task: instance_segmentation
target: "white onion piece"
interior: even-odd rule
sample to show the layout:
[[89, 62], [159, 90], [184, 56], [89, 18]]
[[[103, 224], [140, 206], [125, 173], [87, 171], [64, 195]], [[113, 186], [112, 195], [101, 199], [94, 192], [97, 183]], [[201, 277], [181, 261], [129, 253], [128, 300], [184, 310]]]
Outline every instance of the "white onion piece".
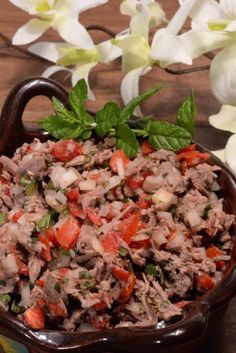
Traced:
[[3, 267], [4, 267], [5, 271], [9, 274], [17, 274], [18, 270], [18, 268], [15, 256], [12, 254], [8, 254], [5, 258], [5, 256], [1, 259]]
[[157, 214], [157, 215], [160, 220], [164, 220], [168, 222], [168, 225], [174, 225], [173, 217], [171, 213], [170, 212], [160, 211]]
[[186, 217], [186, 218], [190, 226], [193, 231], [197, 231], [201, 225], [203, 221], [202, 220], [196, 209], [191, 209], [187, 212]]
[[99, 210], [99, 215], [102, 217], [106, 217], [108, 215], [110, 208], [110, 204], [104, 204], [106, 205], [101, 205], [100, 209]]
[[19, 305], [25, 307], [29, 307], [31, 303], [30, 292], [30, 287], [26, 285], [22, 288], [21, 293], [21, 302], [20, 300]]
[[176, 232], [170, 239], [167, 243], [167, 248], [173, 250], [180, 250], [184, 244], [185, 239], [183, 233], [181, 232]]
[[164, 230], [160, 229], [158, 230], [154, 232], [153, 231], [152, 238], [153, 240], [156, 245], [161, 246], [163, 244], [167, 243], [167, 241], [166, 234], [162, 231]]
[[56, 200], [60, 202], [60, 203], [65, 205], [67, 202], [67, 198], [63, 193], [61, 190], [59, 190], [56, 195]]
[[93, 237], [91, 242], [93, 249], [101, 255], [104, 255], [105, 252], [101, 242], [95, 237]]
[[144, 241], [142, 240], [150, 239], [150, 236], [145, 233], [141, 233], [132, 238], [132, 241]]
[[117, 176], [115, 176], [111, 177], [108, 184], [104, 189], [104, 193], [106, 193], [111, 189], [119, 185], [122, 179], [118, 174]]
[[95, 180], [88, 179], [88, 180], [81, 181], [79, 182], [79, 186], [80, 190], [85, 191], [91, 191], [96, 189], [96, 184]]
[[65, 189], [74, 182], [78, 179], [79, 175], [76, 169], [72, 168], [66, 169], [63, 167], [59, 165], [58, 165], [53, 168], [52, 169], [52, 173], [51, 171], [50, 177], [55, 187], [60, 187], [61, 189]]
[[214, 260], [215, 261], [230, 261], [231, 257], [230, 255], [219, 255], [215, 257]]
[[147, 192], [153, 193], [163, 185], [164, 180], [162, 176], [160, 175], [150, 175], [152, 176], [147, 176], [144, 181], [143, 186], [144, 191]]
[[118, 175], [123, 179], [125, 174], [125, 171], [124, 164], [121, 158], [117, 158], [116, 163]]

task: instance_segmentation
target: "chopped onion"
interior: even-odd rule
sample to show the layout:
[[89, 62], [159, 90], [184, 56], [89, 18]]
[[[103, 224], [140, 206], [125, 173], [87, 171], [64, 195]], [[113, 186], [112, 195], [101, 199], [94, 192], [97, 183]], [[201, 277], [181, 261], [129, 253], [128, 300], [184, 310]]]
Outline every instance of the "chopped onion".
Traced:
[[9, 254], [5, 257], [1, 258], [2, 264], [7, 273], [12, 274], [17, 274], [18, 270], [18, 268], [15, 256], [13, 254]]
[[185, 240], [184, 236], [182, 232], [175, 232], [172, 237], [171, 235], [170, 241], [169, 239], [167, 243], [167, 248], [173, 250], [179, 250], [181, 249], [183, 245]]
[[193, 231], [197, 231], [201, 225], [203, 221], [198, 213], [196, 209], [191, 209], [187, 212], [186, 217], [186, 218], [190, 226]]
[[154, 232], [153, 231], [152, 238], [153, 240], [156, 245], [161, 246], [163, 244], [167, 243], [167, 240], [165, 232], [160, 228], [161, 229], [159, 229]]
[[116, 163], [118, 175], [123, 179], [125, 174], [125, 171], [124, 164], [121, 158], [117, 158]]
[[163, 175], [151, 175], [146, 177], [143, 184], [143, 188], [145, 192], [149, 192], [153, 193], [163, 185], [164, 180], [162, 176]]
[[30, 291], [30, 287], [27, 285], [26, 285], [22, 288], [21, 293], [21, 301], [19, 303], [20, 306], [25, 307], [29, 307], [31, 303], [31, 299], [30, 295], [31, 295]]
[[95, 237], [93, 237], [91, 242], [93, 249], [97, 252], [102, 255], [104, 255], [105, 251], [104, 253], [104, 249], [101, 242]]
[[50, 177], [55, 187], [60, 187], [61, 189], [65, 189], [79, 178], [79, 173], [73, 168], [66, 169], [63, 167], [59, 165], [58, 165], [53, 168], [52, 169], [52, 173], [51, 171]]
[[132, 241], [138, 241], [136, 242], [141, 241], [148, 239], [150, 239], [150, 236], [148, 234], [144, 233], [141, 233], [132, 238]]
[[67, 202], [67, 198], [60, 189], [56, 194], [56, 200], [60, 202], [60, 203], [65, 205]]
[[111, 177], [108, 184], [104, 189], [104, 193], [106, 193], [111, 189], [119, 185], [122, 179], [118, 174], [117, 176], [115, 176]]

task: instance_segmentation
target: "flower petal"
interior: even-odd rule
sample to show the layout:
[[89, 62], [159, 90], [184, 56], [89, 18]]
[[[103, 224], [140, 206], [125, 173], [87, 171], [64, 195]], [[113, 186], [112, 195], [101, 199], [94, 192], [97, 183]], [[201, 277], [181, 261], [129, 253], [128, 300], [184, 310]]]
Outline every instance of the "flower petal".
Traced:
[[89, 9], [94, 8], [101, 5], [105, 4], [109, 1], [107, 0], [76, 0], [78, 1], [73, 0], [71, 4], [71, 14], [76, 14], [77, 12], [80, 13]]
[[166, 29], [159, 29], [154, 36], [151, 48], [150, 57], [151, 58], [156, 60], [161, 61], [161, 66], [164, 67], [170, 64], [179, 62], [184, 63], [190, 65], [192, 64], [192, 60], [181, 40], [178, 36], [168, 33]]
[[12, 4], [21, 9], [25, 11], [27, 11], [29, 7], [29, 3], [28, 0], [9, 0]]
[[81, 79], [85, 79], [86, 82], [88, 87], [88, 98], [91, 100], [95, 100], [95, 98], [94, 94], [91, 89], [88, 80], [88, 78], [90, 70], [98, 64], [96, 63], [88, 63], [90, 64], [86, 64], [78, 66], [77, 67], [74, 71], [73, 69], [72, 78], [72, 84], [74, 87], [76, 83]]
[[223, 10], [228, 18], [232, 18], [230, 19], [236, 18], [236, 2], [233, 0], [220, 0], [220, 5]]
[[236, 59], [235, 61], [236, 53], [236, 43], [225, 47], [221, 52], [216, 55], [211, 64], [210, 73], [211, 83], [213, 92], [217, 99], [223, 104], [232, 105], [236, 106]]
[[108, 63], [114, 60], [122, 55], [122, 50], [115, 45], [112, 44], [111, 40], [108, 40], [101, 43], [100, 43], [96, 46], [98, 53], [99, 57], [99, 61], [103, 63]]
[[208, 28], [208, 22], [212, 20], [213, 19], [220, 19], [225, 18], [225, 15], [219, 3], [218, 3], [214, 0], [198, 0], [193, 8], [190, 13], [190, 17], [193, 19], [192, 24], [192, 28], [196, 30], [207, 30]]
[[225, 29], [225, 31], [233, 32], [236, 31], [236, 20], [232, 21]]
[[56, 63], [58, 60], [60, 56], [60, 52], [59, 49], [64, 48], [69, 46], [69, 44], [65, 43], [42, 42], [41, 42], [34, 44], [28, 48], [28, 51], [41, 57], [49, 61]]
[[60, 71], [67, 71], [71, 73], [72, 71], [69, 69], [62, 66], [57, 65], [53, 65], [48, 68], [42, 73], [42, 77], [43, 77], [47, 78]]
[[132, 17], [136, 15], [137, 14], [137, 10], [136, 7], [137, 1], [135, 0], [123, 0], [120, 6], [120, 10], [121, 14], [126, 15]]
[[215, 31], [198, 31], [190, 30], [181, 35], [180, 36], [181, 41], [192, 59], [196, 58], [203, 54], [216, 49], [221, 48], [228, 44], [230, 42], [230, 38], [227, 33], [219, 32]]
[[95, 49], [95, 46], [91, 37], [85, 27], [78, 22], [77, 18], [73, 17], [64, 17], [55, 23], [55, 28], [63, 39], [68, 42], [83, 49], [90, 50]]
[[21, 45], [30, 43], [36, 40], [51, 26], [51, 22], [49, 21], [45, 21], [38, 19], [31, 19], [31, 20], [17, 30], [12, 39], [12, 43], [15, 45]]
[[233, 132], [231, 133], [236, 133], [236, 108], [235, 106], [227, 105], [222, 105], [220, 112], [218, 114], [210, 116], [209, 119], [209, 123], [214, 127], [221, 130], [228, 131]]
[[226, 162], [235, 174], [236, 172], [236, 152], [235, 154], [236, 148], [236, 134], [235, 134], [231, 136], [228, 141], [225, 148], [225, 154]]
[[185, 0], [181, 5], [175, 14], [170, 21], [166, 28], [168, 32], [174, 34], [178, 34], [180, 30], [181, 30], [191, 11], [193, 7], [199, 0]]
[[[122, 81], [121, 86], [121, 96], [123, 101], [125, 105], [127, 105], [129, 101], [139, 95], [139, 81], [140, 77], [148, 72], [152, 69], [149, 65], [148, 67], [140, 67], [131, 71], [127, 74], [125, 76]], [[134, 112], [135, 117], [136, 116], [142, 116], [142, 113], [139, 107], [137, 107]]]
[[148, 8], [146, 5], [140, 5], [139, 7], [140, 9], [137, 15], [132, 18], [130, 22], [131, 33], [137, 35], [139, 35], [145, 38], [146, 41], [148, 41], [149, 28], [150, 18], [151, 18], [149, 13]]
[[225, 149], [221, 149], [221, 150], [210, 151], [224, 163], [226, 162], [225, 153]]

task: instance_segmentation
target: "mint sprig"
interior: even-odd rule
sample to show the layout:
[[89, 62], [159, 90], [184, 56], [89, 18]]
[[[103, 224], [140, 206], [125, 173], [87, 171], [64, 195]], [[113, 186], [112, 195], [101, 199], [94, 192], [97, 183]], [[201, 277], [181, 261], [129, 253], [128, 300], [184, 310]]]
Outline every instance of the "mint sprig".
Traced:
[[124, 150], [127, 156], [131, 158], [136, 156], [138, 151], [139, 145], [137, 137], [146, 138], [154, 149], [164, 149], [176, 151], [188, 145], [191, 141], [194, 129], [195, 107], [193, 94], [191, 94], [181, 106], [177, 115], [177, 125], [167, 122], [154, 120], [150, 117], [144, 118], [137, 123], [137, 128], [133, 128], [129, 126], [129, 121], [136, 107], [141, 103], [159, 91], [162, 86], [158, 86], [146, 91], [141, 95], [133, 99], [122, 109], [114, 102], [107, 102], [96, 114], [95, 118], [88, 113], [85, 105], [88, 93], [86, 81], [81, 79], [72, 90], [69, 96], [69, 101], [70, 109], [67, 109], [59, 100], [54, 97], [52, 99], [55, 115], [45, 118], [40, 121], [40, 126], [47, 131], [56, 139], [90, 139], [93, 130], [100, 139], [106, 136], [115, 136], [117, 139], [117, 148]]

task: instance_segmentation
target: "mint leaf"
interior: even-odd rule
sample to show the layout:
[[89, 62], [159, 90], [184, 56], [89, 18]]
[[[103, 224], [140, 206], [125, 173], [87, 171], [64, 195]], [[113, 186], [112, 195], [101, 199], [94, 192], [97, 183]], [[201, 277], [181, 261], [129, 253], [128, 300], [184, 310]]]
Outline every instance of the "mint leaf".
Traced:
[[53, 107], [57, 116], [60, 116], [70, 121], [76, 121], [76, 118], [73, 112], [67, 110], [63, 104], [55, 97], [52, 97], [52, 99]]
[[181, 127], [175, 125], [168, 122], [162, 121], [149, 121], [145, 129], [150, 135], [148, 140], [152, 147], [156, 149], [164, 149], [168, 150], [177, 151], [191, 143], [192, 138], [191, 134], [187, 131]]
[[136, 107], [141, 103], [153, 95], [160, 90], [161, 90], [162, 87], [161, 86], [157, 86], [146, 91], [141, 95], [138, 96], [134, 98], [122, 109], [120, 117], [119, 124], [122, 124], [128, 121], [130, 117], [133, 113]]
[[88, 94], [86, 81], [84, 79], [80, 79], [74, 87], [69, 95], [69, 102], [72, 109], [76, 114], [77, 116], [81, 118], [84, 114], [85, 113], [87, 113], [85, 107], [85, 102], [87, 98], [87, 94]]
[[182, 104], [177, 114], [177, 123], [178, 125], [186, 130], [193, 136], [194, 132], [194, 121], [196, 113], [196, 109], [193, 92], [192, 92]]
[[81, 135], [82, 131], [82, 127], [77, 123], [73, 123], [60, 116], [50, 116], [46, 118], [45, 118], [40, 121], [39, 120], [39, 125], [45, 130], [49, 132], [55, 139], [70, 139], [77, 138]]
[[123, 124], [125, 125], [118, 125], [116, 130], [117, 138], [118, 138], [117, 142], [117, 146], [118, 148], [123, 150], [127, 156], [131, 158], [136, 156], [138, 151], [139, 146], [138, 142], [134, 133], [129, 127], [127, 124]]
[[96, 132], [99, 137], [104, 137], [109, 131], [112, 128], [117, 124], [120, 114], [120, 107], [114, 102], [109, 102], [105, 104], [103, 108], [98, 111], [96, 115], [96, 124], [97, 124], [96, 128]]

